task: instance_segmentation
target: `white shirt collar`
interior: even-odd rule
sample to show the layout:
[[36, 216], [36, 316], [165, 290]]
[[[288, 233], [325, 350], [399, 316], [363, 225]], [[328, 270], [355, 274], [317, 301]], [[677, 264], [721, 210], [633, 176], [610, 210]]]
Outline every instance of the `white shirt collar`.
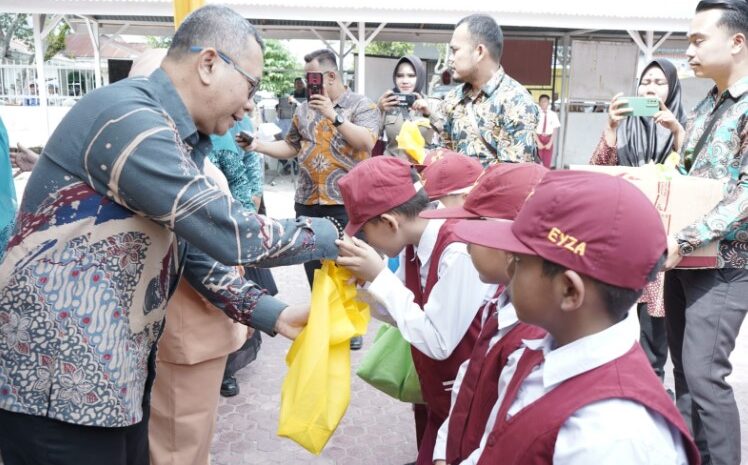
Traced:
[[422, 234], [419, 242], [416, 248], [416, 253], [422, 266], [425, 266], [431, 257], [441, 226], [447, 221], [443, 219], [437, 219], [435, 220], [429, 220]]
[[[508, 328], [514, 325], [519, 321], [514, 307], [509, 298], [508, 294], [505, 290], [498, 296], [494, 297], [495, 293], [498, 288], [498, 285], [490, 285], [488, 289], [485, 305], [489, 305], [492, 303], [496, 303], [498, 318], [498, 329], [501, 330]], [[495, 318], [495, 314], [489, 314], [486, 318]]]
[[624, 320], [602, 331], [570, 343], [562, 347], [554, 349], [555, 341], [550, 334], [542, 339], [524, 341], [525, 346], [533, 350], [542, 349], [545, 358], [543, 366], [543, 383], [546, 390], [573, 377], [603, 365], [623, 355], [630, 350], [635, 340], [632, 336], [629, 322]]

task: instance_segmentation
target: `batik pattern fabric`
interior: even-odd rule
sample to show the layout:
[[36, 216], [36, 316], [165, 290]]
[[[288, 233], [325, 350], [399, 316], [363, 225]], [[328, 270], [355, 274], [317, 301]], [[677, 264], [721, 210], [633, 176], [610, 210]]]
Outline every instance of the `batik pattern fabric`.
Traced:
[[0, 409], [78, 424], [105, 427], [127, 426], [141, 421], [145, 383], [154, 376], [149, 367], [163, 324], [166, 304], [181, 275], [211, 303], [238, 321], [249, 324], [270, 308], [278, 313], [283, 306], [240, 277], [233, 265], [277, 266], [336, 256], [336, 228], [326, 220], [304, 218], [276, 221], [247, 211], [201, 172], [203, 161], [212, 148], [208, 137], [200, 134], [168, 76], [161, 69], [149, 77], [124, 80], [88, 94], [71, 109], [50, 138], [28, 182], [14, 230], [0, 268]]
[[523, 86], [508, 75], [500, 68], [480, 90], [477, 96], [472, 98], [470, 94], [471, 86], [467, 83], [455, 88], [447, 94], [439, 111], [434, 113], [432, 122], [440, 134], [444, 146], [460, 153], [475, 157], [486, 167], [491, 164], [502, 162], [537, 162], [535, 134], [539, 118], [539, 111], [531, 96]]
[[[713, 210], [676, 235], [682, 254], [687, 255], [696, 249], [715, 241], [719, 242], [718, 268], [748, 268], [748, 178], [748, 76], [734, 84], [720, 95], [716, 87], [698, 104], [688, 119], [684, 147], [681, 154], [681, 169], [684, 174], [718, 180], [724, 182], [724, 197]], [[697, 143], [705, 131], [713, 114], [726, 99], [732, 99], [735, 103], [720, 116], [711, 133], [707, 135], [700, 154], [694, 153]]]
[[[369, 157], [370, 153], [366, 149], [357, 150], [352, 147], [330, 120], [311, 108], [307, 102], [303, 102], [297, 109], [292, 120], [291, 127], [285, 139], [291, 146], [298, 150], [299, 175], [295, 199], [297, 203], [308, 205], [343, 205], [343, 200], [338, 185], [339, 179], [347, 173], [359, 162]], [[376, 104], [366, 97], [347, 90], [334, 103], [335, 110], [346, 120], [369, 131], [373, 141], [376, 141], [379, 134], [380, 114]]]

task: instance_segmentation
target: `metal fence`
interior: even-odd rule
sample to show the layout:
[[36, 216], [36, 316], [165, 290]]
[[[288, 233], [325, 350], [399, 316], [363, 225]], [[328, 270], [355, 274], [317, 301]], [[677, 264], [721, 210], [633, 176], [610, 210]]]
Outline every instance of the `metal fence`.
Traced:
[[[71, 106], [81, 97], [95, 88], [95, 72], [92, 64], [77, 63], [73, 65], [65, 65], [45, 64], [45, 83], [47, 87], [48, 99], [48, 104], [55, 106]], [[41, 84], [37, 78], [35, 65], [15, 63], [1, 63], [0, 68], [0, 104], [7, 105], [16, 105], [39, 106], [39, 88]]]

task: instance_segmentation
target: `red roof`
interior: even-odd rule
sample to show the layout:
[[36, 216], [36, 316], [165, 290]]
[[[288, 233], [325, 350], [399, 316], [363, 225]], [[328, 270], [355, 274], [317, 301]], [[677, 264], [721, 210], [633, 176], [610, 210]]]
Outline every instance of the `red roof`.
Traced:
[[[100, 55], [102, 59], [130, 59], [137, 58], [144, 50], [148, 48], [147, 44], [135, 43], [128, 43], [115, 40], [105, 35], [100, 35]], [[93, 47], [88, 33], [71, 33], [66, 38], [66, 48], [62, 53], [67, 56], [72, 57], [93, 57]]]

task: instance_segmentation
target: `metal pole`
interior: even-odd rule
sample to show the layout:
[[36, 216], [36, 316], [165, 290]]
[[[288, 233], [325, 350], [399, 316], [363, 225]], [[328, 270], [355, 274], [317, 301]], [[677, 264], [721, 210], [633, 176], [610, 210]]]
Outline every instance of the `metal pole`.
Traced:
[[91, 42], [94, 55], [94, 67], [96, 88], [102, 87], [102, 73], [101, 68], [100, 45], [100, 40], [98, 23], [85, 18], [86, 24]]
[[38, 14], [32, 14], [36, 68], [36, 86], [38, 94], [39, 104], [43, 117], [42, 120], [42, 127], [45, 138], [45, 144], [50, 135], [50, 128], [48, 110], [48, 95], [44, 69], [44, 51], [42, 33], [44, 27], [42, 15]]
[[358, 58], [356, 82], [356, 92], [362, 95], [365, 95], [365, 50], [366, 46], [365, 23], [359, 21], [358, 26], [359, 39], [358, 37]]
[[564, 167], [565, 155], [565, 146], [567, 137], [568, 119], [569, 77], [569, 70], [571, 62], [571, 36], [567, 33], [563, 38], [564, 62], [562, 71], [561, 102], [560, 106], [562, 127], [559, 133], [559, 147], [557, 156], [556, 167], [561, 169]]

